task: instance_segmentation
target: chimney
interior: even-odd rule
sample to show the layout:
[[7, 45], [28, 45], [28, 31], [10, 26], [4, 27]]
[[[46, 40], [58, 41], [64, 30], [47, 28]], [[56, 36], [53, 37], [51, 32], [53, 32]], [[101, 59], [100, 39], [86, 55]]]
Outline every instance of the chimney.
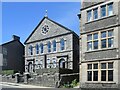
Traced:
[[20, 37], [15, 35], [12, 36], [13, 40], [20, 40]]

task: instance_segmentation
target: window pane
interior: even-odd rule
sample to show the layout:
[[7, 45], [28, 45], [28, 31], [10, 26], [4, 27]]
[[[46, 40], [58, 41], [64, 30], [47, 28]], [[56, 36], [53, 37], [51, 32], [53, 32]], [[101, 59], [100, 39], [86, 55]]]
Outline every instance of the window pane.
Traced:
[[37, 43], [36, 48], [36, 54], [39, 54], [39, 45]]
[[94, 69], [98, 69], [98, 64], [94, 64]]
[[109, 4], [108, 5], [108, 16], [113, 15], [113, 3]]
[[32, 55], [33, 55], [33, 47], [31, 45], [29, 48], [29, 54]]
[[101, 17], [107, 16], [106, 15], [106, 6], [102, 6], [101, 9]]
[[97, 41], [94, 41], [93, 45], [94, 43], [94, 49], [98, 49], [98, 39]]
[[53, 44], [53, 51], [56, 51], [56, 41], [54, 39]]
[[43, 44], [40, 44], [40, 52], [43, 53]]
[[48, 42], [48, 52], [51, 52], [51, 44], [52, 43]]
[[113, 67], [113, 62], [109, 62], [108, 65], [108, 69], [112, 69]]
[[92, 71], [88, 71], [87, 74], [88, 78], [87, 79], [88, 81], [92, 81]]
[[87, 36], [87, 41], [92, 40], [92, 34], [88, 35]]
[[93, 37], [95, 38], [93, 39], [98, 39], [98, 33], [95, 33]]
[[88, 64], [87, 67], [88, 69], [92, 69], [92, 64]]
[[108, 70], [108, 81], [113, 81], [113, 70]]
[[109, 37], [113, 36], [113, 30], [109, 31], [108, 32], [108, 37]]
[[88, 42], [87, 45], [87, 50], [92, 50], [92, 42]]
[[87, 12], [87, 20], [90, 21], [92, 20], [92, 10], [91, 10]]
[[106, 38], [106, 31], [102, 32], [101, 33], [101, 38]]
[[106, 71], [104, 70], [105, 71], [101, 71], [101, 81], [106, 81]]
[[93, 81], [98, 81], [98, 71], [94, 71], [93, 74]]
[[113, 47], [113, 38], [109, 38], [108, 41], [108, 47]]
[[61, 39], [60, 44], [61, 50], [64, 50], [65, 48], [65, 43], [64, 39]]
[[106, 48], [106, 39], [102, 40], [101, 41], [101, 48]]
[[97, 19], [98, 17], [98, 8], [97, 8], [93, 10], [94, 14], [94, 19]]
[[106, 63], [102, 63], [101, 65], [101, 69], [106, 69]]

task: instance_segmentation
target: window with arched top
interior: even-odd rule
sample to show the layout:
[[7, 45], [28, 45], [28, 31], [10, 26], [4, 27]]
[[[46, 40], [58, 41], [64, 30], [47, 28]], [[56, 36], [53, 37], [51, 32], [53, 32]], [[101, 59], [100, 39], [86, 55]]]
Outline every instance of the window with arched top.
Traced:
[[40, 53], [43, 53], [44, 47], [43, 49], [43, 44], [41, 42], [40, 47]]
[[40, 45], [36, 44], [36, 54], [39, 54], [39, 46]]
[[56, 51], [56, 40], [54, 40], [53, 43], [53, 51]]
[[65, 41], [66, 40], [62, 39], [60, 41], [60, 50], [64, 50], [65, 48]]
[[48, 52], [51, 52], [51, 44], [50, 40], [47, 44], [48, 50]]
[[33, 46], [31, 44], [29, 47], [29, 55], [33, 55]]

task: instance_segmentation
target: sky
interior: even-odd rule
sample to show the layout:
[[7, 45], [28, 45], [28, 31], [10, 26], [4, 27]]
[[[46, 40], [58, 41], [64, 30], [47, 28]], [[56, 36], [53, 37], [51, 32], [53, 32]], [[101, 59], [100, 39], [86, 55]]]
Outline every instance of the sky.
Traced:
[[17, 35], [19, 36], [22, 43], [24, 43], [27, 38], [32, 32], [45, 15], [45, 12], [47, 9], [48, 13], [48, 17], [53, 20], [72, 30], [79, 35], [79, 20], [77, 14], [80, 13], [80, 2], [3, 2], [2, 5], [2, 43], [4, 43], [12, 40], [12, 35]]

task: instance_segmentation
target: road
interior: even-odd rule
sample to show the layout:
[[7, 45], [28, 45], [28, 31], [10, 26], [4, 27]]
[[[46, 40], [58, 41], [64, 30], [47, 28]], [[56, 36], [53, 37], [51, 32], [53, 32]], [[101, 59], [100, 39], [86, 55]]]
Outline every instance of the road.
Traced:
[[45, 90], [49, 90], [51, 88], [51, 90], [53, 90], [51, 87], [45, 87], [40, 86], [28, 85], [22, 84], [8, 83], [2, 83], [4, 82], [0, 83], [0, 90], [2, 89], [3, 90], [42, 90], [44, 88], [44, 90], [47, 89]]

